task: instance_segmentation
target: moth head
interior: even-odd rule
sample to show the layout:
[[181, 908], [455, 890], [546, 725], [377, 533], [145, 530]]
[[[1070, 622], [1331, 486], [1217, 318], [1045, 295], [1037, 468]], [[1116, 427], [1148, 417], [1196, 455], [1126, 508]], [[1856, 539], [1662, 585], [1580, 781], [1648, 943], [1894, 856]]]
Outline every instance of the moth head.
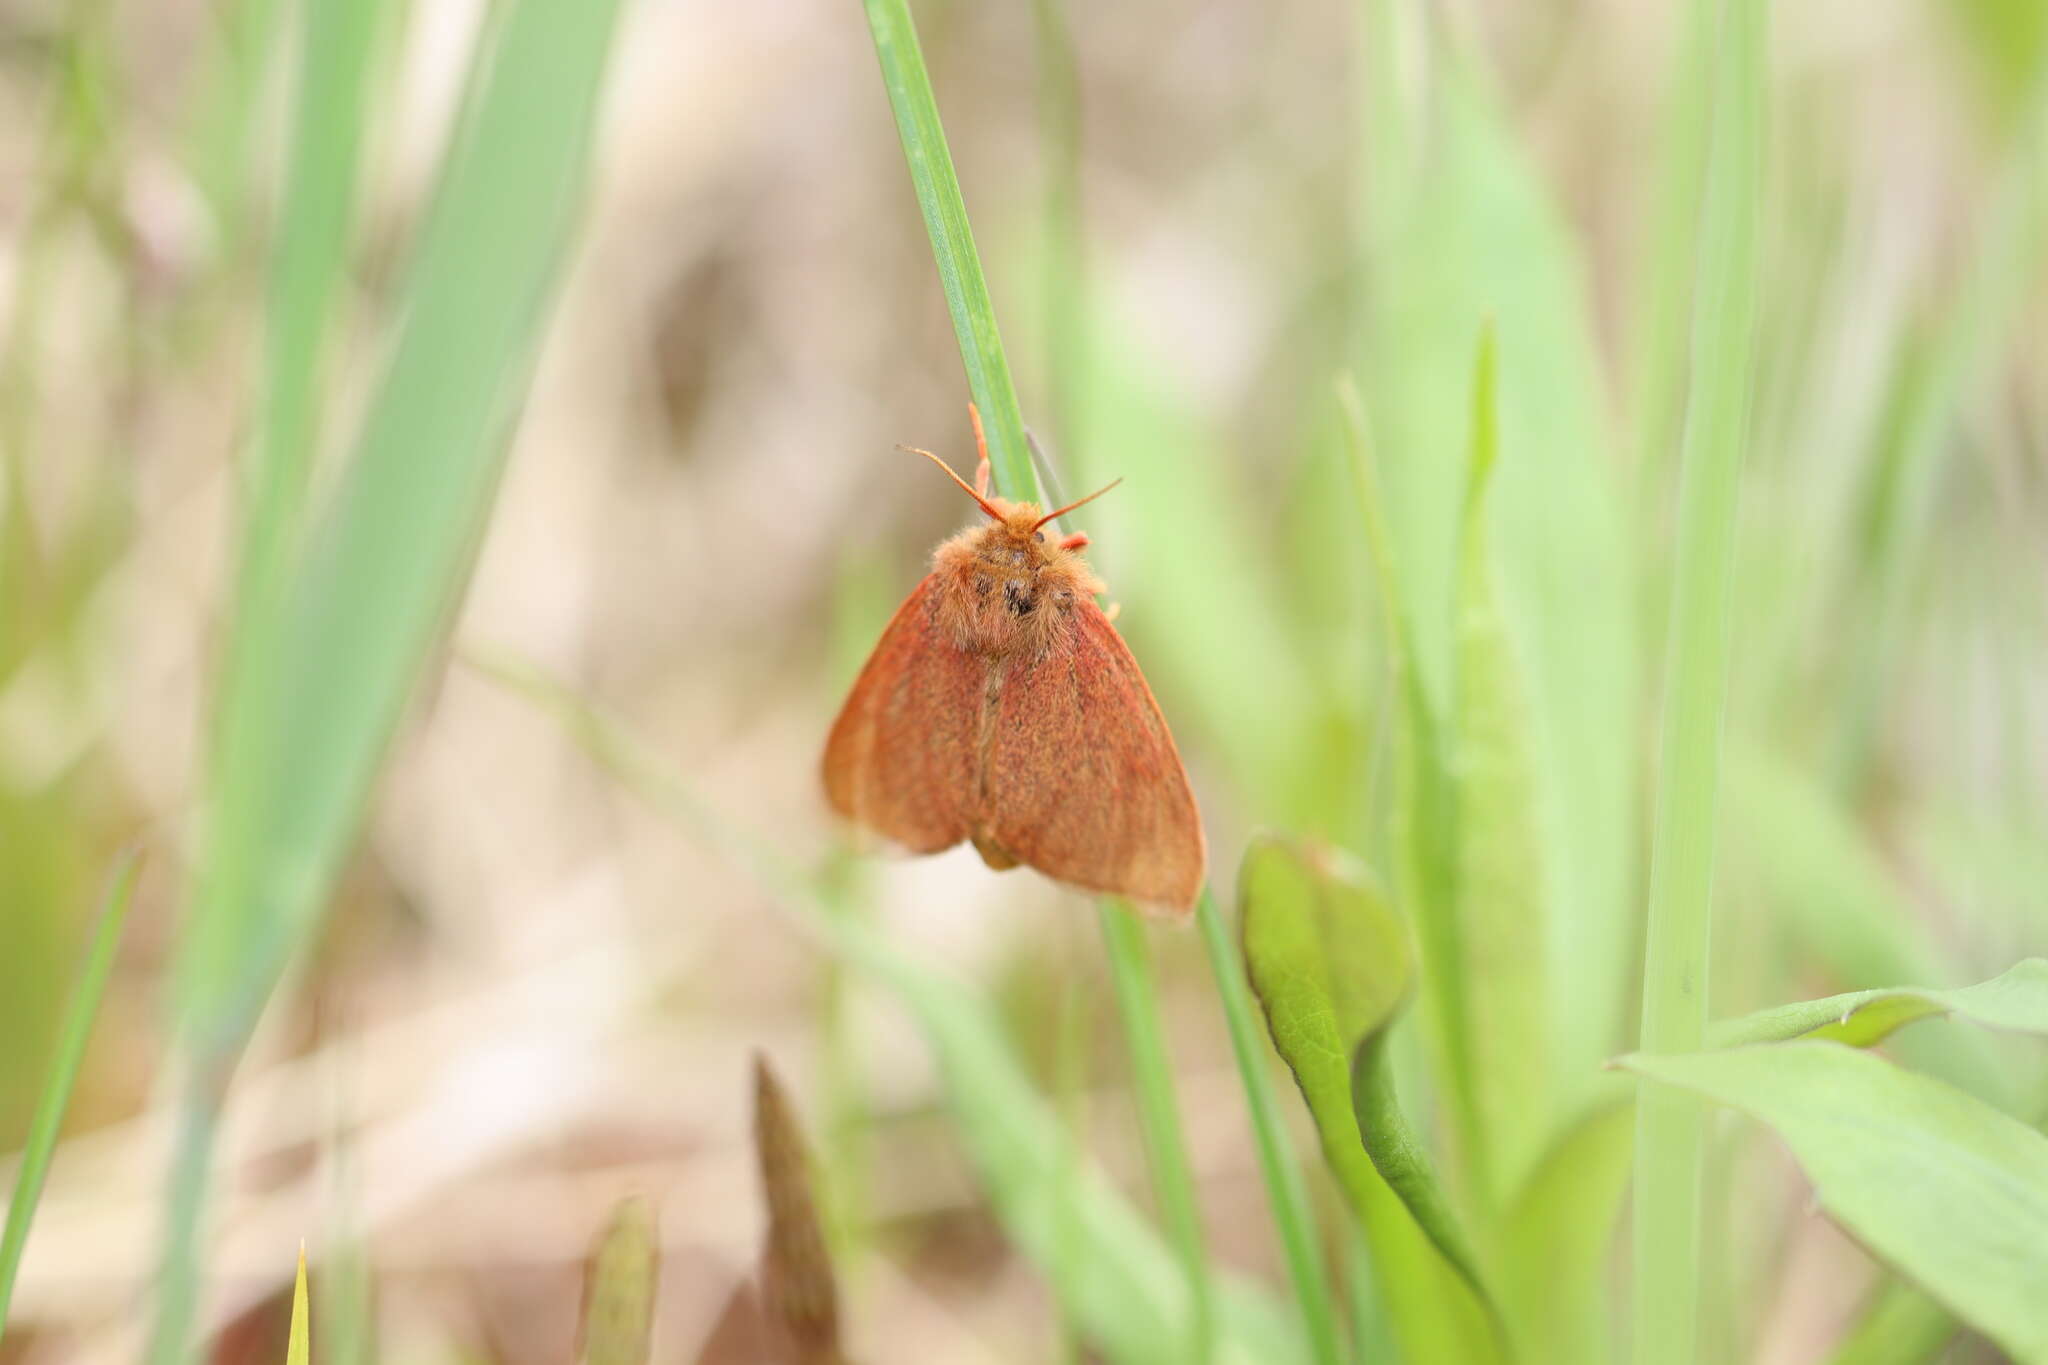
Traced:
[[904, 450], [921, 455], [932, 461], [998, 525], [1012, 542], [1021, 545], [1025, 543], [1044, 544], [1047, 539], [1044, 529], [1047, 524], [1108, 492], [1123, 481], [1120, 477], [1095, 492], [1049, 513], [1044, 513], [1034, 503], [1012, 503], [1005, 499], [985, 497], [935, 454], [924, 449], [902, 446]]

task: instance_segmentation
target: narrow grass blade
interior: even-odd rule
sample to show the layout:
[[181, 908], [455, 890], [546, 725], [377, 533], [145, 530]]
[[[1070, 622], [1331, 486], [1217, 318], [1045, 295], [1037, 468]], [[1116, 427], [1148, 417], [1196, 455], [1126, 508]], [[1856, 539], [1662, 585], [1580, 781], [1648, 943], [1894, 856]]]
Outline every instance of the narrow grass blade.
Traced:
[[518, 0], [497, 8], [474, 64], [462, 120], [405, 275], [398, 335], [354, 453], [287, 592], [262, 672], [222, 691], [239, 714], [219, 722], [244, 736], [212, 783], [210, 829], [181, 962], [180, 1017], [193, 1080], [176, 1170], [154, 1358], [161, 1365], [183, 1365], [198, 1288], [197, 1230], [204, 1206], [211, 1113], [239, 1050], [286, 962], [317, 921], [391, 735], [466, 580], [578, 205], [597, 97], [618, 1]]
[[262, 710], [268, 743], [250, 745], [268, 760], [223, 774], [216, 818], [229, 829], [201, 888], [187, 987], [217, 1011], [229, 1044], [262, 1002], [277, 966], [311, 921], [347, 844], [388, 737], [466, 578], [578, 204], [591, 119], [618, 1], [523, 0], [502, 10], [477, 65], [464, 122], [417, 244], [404, 292], [403, 324], [353, 457], [319, 529], [279, 630], [278, 706]]
[[1550, 1066], [1546, 883], [1527, 714], [1517, 665], [1498, 601], [1486, 508], [1499, 445], [1495, 338], [1489, 325], [1479, 341], [1471, 399], [1472, 427], [1455, 602], [1457, 617], [1454, 676], [1456, 887], [1461, 994], [1468, 1003], [1473, 1091], [1487, 1150], [1473, 1165], [1482, 1198], [1495, 1207], [1518, 1185], [1547, 1138], [1553, 1094]]
[[1116, 902], [1099, 903], [1100, 927], [1109, 958], [1110, 973], [1131, 1056], [1133, 1085], [1156, 1198], [1188, 1279], [1192, 1308], [1186, 1358], [1194, 1365], [1210, 1361], [1214, 1351], [1214, 1314], [1209, 1266], [1196, 1192], [1172, 1082], [1172, 1065], [1161, 1023], [1144, 928], [1132, 911]]
[[[266, 327], [266, 394], [245, 488], [236, 643], [251, 651], [266, 647], [276, 602], [260, 605], [283, 585], [301, 539], [311, 471], [318, 446], [321, 363], [344, 285], [372, 56], [384, 11], [380, 0], [340, 5], [310, 5], [304, 11], [297, 67], [298, 88], [281, 215], [270, 275]], [[241, 659], [230, 674], [248, 671], [259, 660]]]
[[579, 1333], [579, 1360], [585, 1365], [647, 1365], [658, 1289], [660, 1243], [655, 1209], [643, 1198], [630, 1198], [620, 1201], [587, 1260]]
[[308, 1296], [305, 1250], [302, 1244], [299, 1250], [292, 1296], [292, 1308], [288, 1334], [286, 1365], [309, 1365], [311, 1350], [311, 1326]]
[[1392, 541], [1386, 526], [1379, 473], [1363, 403], [1347, 380], [1337, 389], [1347, 428], [1347, 446], [1363, 529], [1371, 550], [1399, 700], [1395, 742], [1396, 794], [1391, 823], [1398, 899], [1418, 934], [1424, 983], [1422, 1005], [1460, 1159], [1484, 1164], [1488, 1139], [1479, 1116], [1463, 945], [1457, 915], [1457, 798], [1447, 746], [1421, 669]]
[[1620, 1063], [1643, 1076], [1741, 1110], [1763, 1121], [1785, 1141], [1809, 1175], [1821, 1206], [1872, 1253], [1916, 1282], [2022, 1362], [2048, 1362], [2048, 1311], [2040, 1292], [2048, 1251], [2048, 1138], [1959, 1091], [1839, 1043], [1801, 1041], [1679, 1056], [1633, 1055]]
[[1253, 1014], [1246, 974], [1212, 893], [1205, 887], [1196, 906], [1196, 915], [1217, 985], [1252, 1124], [1267, 1193], [1309, 1335], [1312, 1358], [1320, 1365], [1336, 1365], [1341, 1359], [1335, 1300], [1321, 1256], [1301, 1174], [1282, 1124]]
[[1910, 1023], [1949, 1014], [1994, 1030], [2048, 1035], [2048, 960], [2030, 957], [1986, 982], [1954, 990], [1907, 987], [1865, 990], [1771, 1008], [1712, 1026], [1709, 1043], [1721, 1047], [1803, 1038], [1839, 1042], [1858, 1047], [1872, 1047]]
[[[1683, 449], [1676, 560], [1670, 614], [1644, 973], [1642, 1046], [1658, 1053], [1694, 1051], [1704, 1036], [1721, 738], [1731, 651], [1729, 609], [1738, 485], [1748, 433], [1757, 277], [1766, 18], [1759, 0], [1731, 0], [1725, 7], [1714, 82], [1714, 130], [1701, 227], [1691, 374]], [[1638, 1105], [1634, 1327], [1637, 1365], [1691, 1365], [1697, 1354], [1702, 1116], [1688, 1096], [1653, 1090]]]
[[[1240, 867], [1239, 901], [1248, 977], [1265, 1014], [1273, 1045], [1290, 1070], [1315, 1123], [1325, 1160], [1368, 1236], [1394, 1334], [1413, 1359], [1439, 1359], [1448, 1342], [1463, 1340], [1459, 1358], [1481, 1360], [1494, 1356], [1483, 1325], [1472, 1335], [1470, 1302], [1494, 1307], [1478, 1262], [1424, 1151], [1398, 1104], [1385, 1052], [1387, 1031], [1411, 993], [1412, 971], [1405, 931], [1368, 875], [1337, 852], [1267, 835], [1251, 844]], [[1422, 1249], [1391, 1229], [1384, 1211], [1390, 1191], [1435, 1251]], [[1464, 1280], [1470, 1298], [1460, 1294], [1444, 1268]]]
[[1009, 497], [1042, 503], [1013, 384], [962, 197], [907, 0], [866, 0], [865, 9], [878, 59], [961, 352], [971, 395], [984, 422], [994, 482]]
[[13, 1290], [41, 1193], [126, 922], [140, 856], [132, 851], [122, 854], [115, 864], [99, 922], [59, 1033], [58, 1050], [40, 1096], [7, 1210], [4, 1234], [0, 1234], [0, 1339], [4, 1339]]
[[[1629, 420], [1634, 435], [1633, 468], [1637, 494], [1635, 510], [1647, 531], [1659, 528], [1671, 485], [1672, 452], [1677, 449], [1686, 374], [1693, 280], [1713, 107], [1712, 70], [1721, 6], [1717, 0], [1689, 0], [1672, 52], [1649, 188], [1650, 233], [1637, 288], [1638, 312], [1632, 331]], [[1653, 542], [1648, 534], [1639, 540], [1646, 557], [1653, 553]]]

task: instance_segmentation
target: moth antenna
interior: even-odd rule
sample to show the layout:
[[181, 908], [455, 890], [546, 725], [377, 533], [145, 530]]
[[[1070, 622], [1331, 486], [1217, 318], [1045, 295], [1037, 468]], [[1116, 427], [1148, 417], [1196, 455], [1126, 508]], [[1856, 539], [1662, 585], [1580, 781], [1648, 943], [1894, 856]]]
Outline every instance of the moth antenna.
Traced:
[[930, 451], [898, 443], [898, 449], [923, 456], [935, 463], [952, 481], [977, 502], [981, 509], [994, 520], [1002, 521], [1002, 514], [937, 455]]
[[1120, 477], [1095, 492], [1043, 516], [1034, 523], [1034, 529], [1054, 520], [1107, 493], [1125, 480]]
[[978, 455], [978, 461], [974, 486], [977, 496], [985, 496], [990, 482], [991, 469], [983, 425], [977, 406], [970, 400], [968, 408]]

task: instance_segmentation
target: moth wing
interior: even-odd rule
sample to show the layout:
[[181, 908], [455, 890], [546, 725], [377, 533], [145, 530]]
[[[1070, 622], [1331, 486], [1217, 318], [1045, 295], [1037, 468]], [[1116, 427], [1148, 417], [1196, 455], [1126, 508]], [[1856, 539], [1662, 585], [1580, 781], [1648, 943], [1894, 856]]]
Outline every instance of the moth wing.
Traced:
[[1073, 608], [1066, 639], [1034, 661], [1015, 661], [1001, 686], [984, 777], [987, 804], [981, 822], [994, 843], [1018, 859], [1063, 882], [1179, 911], [1191, 909], [1206, 875], [1206, 846], [1187, 775], [1154, 696], [1123, 640], [1099, 607], [1085, 598]]
[[828, 801], [839, 814], [916, 853], [936, 852], [960, 841], [969, 834], [977, 772], [975, 750], [987, 665], [957, 646], [937, 624], [937, 580], [928, 574], [897, 611], [853, 686], [829, 735], [822, 763]]

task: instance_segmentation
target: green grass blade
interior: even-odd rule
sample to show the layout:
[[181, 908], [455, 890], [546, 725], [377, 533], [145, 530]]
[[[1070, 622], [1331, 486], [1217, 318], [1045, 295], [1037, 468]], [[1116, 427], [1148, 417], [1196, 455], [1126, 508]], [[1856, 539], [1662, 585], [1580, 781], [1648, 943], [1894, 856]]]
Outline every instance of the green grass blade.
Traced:
[[1302, 1177], [1282, 1124], [1254, 1017], [1246, 973], [1212, 893], [1205, 887], [1197, 904], [1196, 915], [1215, 978], [1253, 1126], [1262, 1172], [1292, 1279], [1308, 1327], [1313, 1358], [1321, 1365], [1338, 1365], [1341, 1355], [1334, 1296], [1319, 1250]]
[[302, 1244], [298, 1254], [292, 1297], [292, 1307], [288, 1333], [286, 1365], [309, 1365], [311, 1331], [305, 1251]]
[[140, 855], [131, 851], [122, 855], [113, 870], [102, 913], [59, 1034], [58, 1049], [34, 1114], [0, 1239], [0, 1339], [4, 1339], [13, 1290], [27, 1240], [69, 1102], [111, 971], [128, 913]]
[[229, 683], [222, 694], [242, 715], [220, 723], [244, 736], [215, 780], [210, 816], [216, 833], [204, 859], [181, 965], [181, 1017], [194, 1072], [173, 1197], [154, 1358], [162, 1365], [183, 1365], [197, 1290], [197, 1226], [202, 1213], [211, 1105], [286, 960], [314, 925], [354, 833], [386, 745], [466, 580], [575, 215], [617, 0], [520, 0], [498, 8], [474, 63], [464, 114], [402, 285], [401, 327], [354, 453], [281, 607], [272, 659], [247, 686]]
[[1518, 668], [1499, 605], [1487, 516], [1488, 489], [1499, 446], [1494, 333], [1490, 325], [1481, 336], [1472, 391], [1472, 432], [1455, 599], [1457, 630], [1454, 646], [1453, 775], [1457, 861], [1455, 880], [1462, 994], [1470, 1009], [1471, 1085], [1486, 1150], [1473, 1156], [1474, 1186], [1492, 1209], [1517, 1187], [1549, 1136], [1553, 1088], [1550, 1066], [1546, 883], [1527, 715]]
[[2048, 1137], [1948, 1086], [1839, 1043], [1802, 1041], [1679, 1056], [1634, 1055], [1621, 1063], [1643, 1076], [1741, 1110], [1764, 1122], [1785, 1141], [1812, 1181], [1818, 1203], [1874, 1255], [1916, 1282], [2022, 1362], [2048, 1362], [2048, 1309], [2040, 1294], [2044, 1247], [2048, 1247]]
[[[1690, 0], [1672, 53], [1650, 189], [1651, 232], [1636, 292], [1639, 311], [1633, 327], [1630, 421], [1634, 437], [1633, 470], [1638, 495], [1636, 509], [1645, 528], [1659, 528], [1670, 487], [1671, 452], [1676, 449], [1686, 367], [1693, 275], [1713, 104], [1711, 77], [1720, 6], [1716, 0]], [[1642, 549], [1652, 551], [1647, 536]]]
[[1422, 1003], [1460, 1157], [1482, 1162], [1488, 1138], [1480, 1122], [1463, 945], [1457, 915], [1457, 798], [1445, 742], [1422, 670], [1393, 544], [1386, 525], [1379, 473], [1364, 406], [1347, 380], [1338, 385], [1353, 481], [1386, 621], [1387, 646], [1398, 697], [1395, 746], [1396, 794], [1392, 823], [1397, 895], [1419, 938], [1425, 987]]
[[1192, 1300], [1186, 1358], [1197, 1365], [1211, 1360], [1214, 1350], [1213, 1294], [1199, 1206], [1172, 1082], [1173, 1069], [1161, 1022], [1144, 928], [1130, 909], [1111, 900], [1098, 906], [1101, 930], [1109, 958], [1110, 973], [1132, 1061], [1132, 1079], [1156, 1200], [1182, 1262]]
[[971, 396], [984, 422], [994, 484], [1012, 499], [1043, 502], [1025, 438], [1021, 414], [979, 258], [907, 0], [866, 0], [865, 8], [883, 78], [961, 352]]
[[[197, 914], [198, 989], [229, 1016], [219, 1022], [232, 1040], [267, 993], [270, 976], [307, 927], [345, 850], [389, 735], [466, 578], [578, 203], [595, 97], [617, 4], [526, 0], [504, 8], [478, 64], [465, 118], [419, 239], [404, 290], [403, 325], [351, 462], [312, 544], [280, 631], [279, 705], [262, 716], [272, 730], [253, 746], [268, 762], [224, 775], [220, 818], [248, 836], [222, 850]], [[283, 788], [289, 774], [289, 799], [268, 799]]]
[[[1731, 0], [1726, 7], [1714, 85], [1714, 130], [1701, 228], [1691, 375], [1683, 446], [1677, 548], [1670, 617], [1645, 958], [1642, 1047], [1660, 1053], [1696, 1050], [1704, 1035], [1721, 736], [1731, 651], [1729, 618], [1737, 495], [1748, 426], [1757, 288], [1765, 23], [1759, 0]], [[1697, 1353], [1702, 1115], [1690, 1097], [1653, 1090], [1638, 1105], [1634, 1340], [1637, 1365], [1691, 1365]]]
[[361, 0], [343, 5], [309, 4], [304, 13], [298, 72], [299, 84], [280, 223], [270, 273], [266, 337], [267, 391], [247, 490], [240, 574], [240, 637], [263, 643], [261, 629], [252, 629], [252, 601], [281, 583], [300, 540], [310, 474], [318, 444], [318, 395], [322, 356], [345, 278], [371, 62], [383, 12], [381, 0]]

